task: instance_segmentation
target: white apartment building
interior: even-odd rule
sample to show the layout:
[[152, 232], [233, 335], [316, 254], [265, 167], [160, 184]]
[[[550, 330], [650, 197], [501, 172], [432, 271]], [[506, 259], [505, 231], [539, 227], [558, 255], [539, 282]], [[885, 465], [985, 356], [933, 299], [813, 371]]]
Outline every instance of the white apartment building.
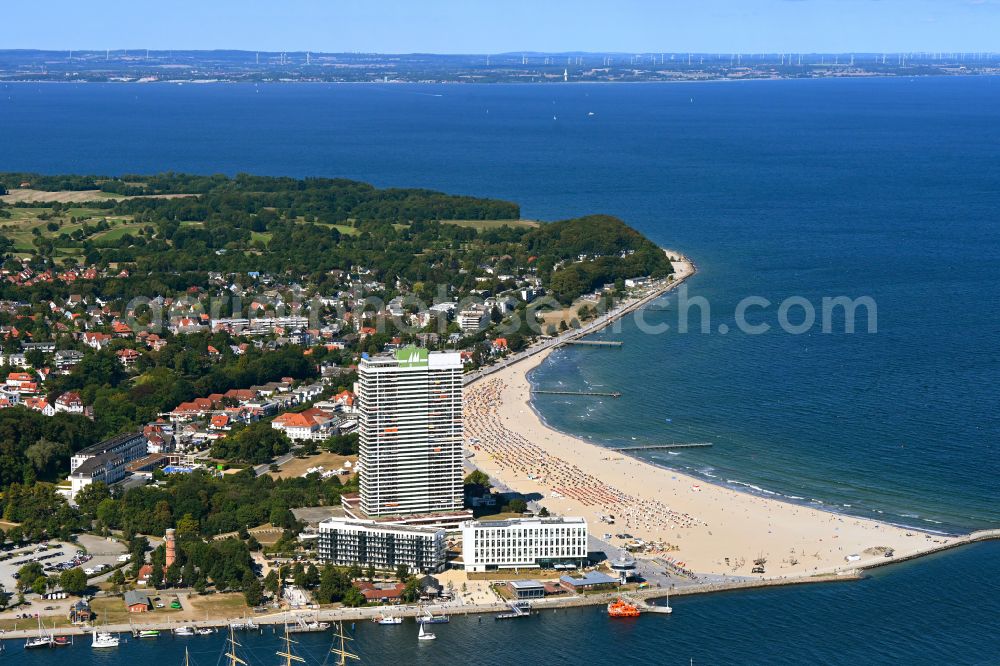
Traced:
[[391, 355], [362, 359], [359, 365], [357, 400], [359, 437], [359, 460], [362, 470], [360, 481], [360, 508], [366, 516], [430, 514], [461, 511], [463, 504], [463, 472], [462, 361], [459, 352], [433, 352], [412, 346], [397, 350]]
[[394, 570], [400, 565], [406, 566], [411, 573], [429, 573], [443, 571], [446, 560], [446, 532], [443, 528], [416, 527], [371, 521], [332, 518], [320, 522], [318, 527], [319, 535], [317, 546], [320, 559], [341, 566], [359, 565], [363, 567], [371, 566], [383, 570]]
[[500, 569], [535, 567], [547, 567], [566, 564], [581, 565], [587, 558], [587, 524], [584, 518], [575, 517], [533, 518], [490, 521], [466, 521], [461, 524], [463, 561], [466, 571], [484, 571]]
[[490, 322], [490, 310], [482, 306], [473, 306], [460, 312], [457, 317], [457, 323], [464, 334], [471, 334], [476, 333], [488, 326]]
[[147, 455], [147, 441], [142, 432], [128, 432], [85, 448], [74, 454], [71, 459], [70, 471], [74, 472], [89, 459], [111, 453], [118, 454], [125, 458], [125, 462], [130, 462]]
[[70, 480], [71, 485], [70, 500], [73, 501], [77, 493], [89, 484], [100, 481], [110, 485], [124, 478], [127, 474], [126, 467], [130, 462], [147, 455], [147, 439], [141, 431], [123, 434], [81, 450], [72, 456]]

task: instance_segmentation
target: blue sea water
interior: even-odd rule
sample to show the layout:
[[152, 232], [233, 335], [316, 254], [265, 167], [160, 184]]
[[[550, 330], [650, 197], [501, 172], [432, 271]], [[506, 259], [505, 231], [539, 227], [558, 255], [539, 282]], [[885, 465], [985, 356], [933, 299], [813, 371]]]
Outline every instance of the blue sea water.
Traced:
[[[531, 376], [538, 385], [574, 384], [622, 390], [623, 398], [598, 402], [545, 398], [535, 404], [550, 425], [607, 444], [712, 441], [713, 449], [650, 456], [653, 462], [805, 501], [924, 528], [957, 531], [999, 525], [997, 441], [1000, 239], [996, 229], [1000, 200], [1000, 80], [985, 78], [896, 79], [639, 85], [457, 86], [329, 85], [1, 85], [0, 92], [0, 170], [118, 173], [172, 171], [348, 176], [382, 185], [426, 187], [516, 200], [526, 216], [549, 220], [594, 212], [616, 214], [658, 242], [689, 254], [700, 267], [687, 292], [711, 304], [711, 333], [677, 333], [677, 295], [646, 320], [671, 324], [671, 333], [649, 336], [629, 320], [603, 336], [625, 341], [621, 350], [575, 348], [557, 353]], [[684, 599], [666, 624], [609, 625], [588, 610], [547, 617], [532, 630], [517, 629], [518, 652], [511, 652], [508, 626], [450, 624], [455, 635], [475, 634], [480, 663], [511, 663], [524, 654], [553, 653], [554, 663], [584, 663], [626, 654], [643, 663], [859, 663], [995, 663], [1000, 657], [995, 626], [997, 545], [984, 545], [883, 572], [862, 583]], [[877, 333], [822, 333], [745, 335], [732, 324], [736, 306], [745, 296], [763, 296], [775, 305], [754, 318], [776, 325], [776, 305], [792, 295], [820, 304], [820, 298], [842, 296], [873, 298], [877, 304]], [[432, 657], [447, 663], [445, 629]], [[418, 663], [425, 655], [407, 646], [402, 654]]]

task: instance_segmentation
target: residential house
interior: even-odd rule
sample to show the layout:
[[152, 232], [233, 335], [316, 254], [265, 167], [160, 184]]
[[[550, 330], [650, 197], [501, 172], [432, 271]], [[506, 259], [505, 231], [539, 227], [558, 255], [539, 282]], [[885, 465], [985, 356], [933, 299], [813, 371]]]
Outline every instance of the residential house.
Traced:
[[126, 369], [131, 369], [135, 366], [141, 355], [138, 351], [130, 348], [118, 350], [116, 353], [118, 360]]
[[130, 590], [125, 593], [124, 601], [129, 613], [144, 613], [150, 611], [152, 607], [149, 597], [146, 593], [134, 590]]
[[84, 413], [84, 406], [80, 396], [77, 392], [69, 391], [59, 396], [56, 400], [54, 406], [55, 412], [64, 412], [81, 414]]
[[112, 335], [100, 332], [86, 331], [80, 336], [83, 343], [96, 350], [100, 350], [107, 346], [112, 341]]
[[272, 428], [283, 431], [292, 441], [317, 440], [324, 440], [334, 434], [333, 430], [336, 420], [333, 414], [317, 408], [313, 408], [297, 413], [285, 413], [275, 418], [272, 422]]

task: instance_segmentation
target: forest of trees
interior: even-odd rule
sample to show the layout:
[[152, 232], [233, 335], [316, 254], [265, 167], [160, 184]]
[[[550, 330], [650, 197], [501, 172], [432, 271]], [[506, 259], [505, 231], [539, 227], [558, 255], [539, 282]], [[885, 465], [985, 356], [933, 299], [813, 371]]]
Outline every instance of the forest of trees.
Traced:
[[[131, 193], [194, 193], [198, 196], [165, 199], [141, 198], [96, 202], [109, 215], [130, 216], [138, 226], [121, 235], [92, 239], [82, 231], [56, 234], [38, 247], [41, 259], [60, 250], [82, 250], [86, 264], [127, 264], [134, 268], [129, 279], [105, 278], [88, 285], [74, 284], [73, 289], [98, 293], [113, 299], [176, 293], [193, 285], [205, 286], [207, 272], [283, 274], [292, 267], [320, 289], [337, 286], [329, 271], [360, 266], [371, 269], [379, 280], [398, 277], [411, 283], [452, 285], [463, 293], [478, 286], [474, 278], [475, 268], [486, 261], [502, 269], [537, 269], [544, 281], [557, 280], [554, 290], [561, 300], [571, 300], [602, 282], [642, 274], [667, 275], [671, 265], [653, 243], [615, 217], [597, 215], [530, 227], [513, 225], [493, 226], [482, 231], [446, 222], [450, 220], [516, 220], [521, 213], [516, 204], [497, 200], [448, 195], [424, 189], [378, 189], [363, 183], [339, 179], [299, 179], [250, 176], [194, 176], [170, 173], [153, 176], [126, 176], [119, 179], [25, 174], [0, 174], [0, 182], [15, 186], [24, 179], [40, 189], [84, 189], [94, 187]], [[11, 284], [0, 285], [0, 297], [42, 302], [66, 290], [62, 284], [50, 283], [25, 289]], [[578, 254], [599, 255], [598, 260], [575, 263], [565, 276], [551, 270], [559, 261], [574, 260]], [[11, 244], [0, 235], [0, 251]], [[59, 203], [16, 205], [60, 207]]]
[[337, 505], [341, 494], [355, 489], [354, 482], [344, 484], [336, 477], [321, 479], [318, 474], [287, 479], [275, 479], [267, 475], [255, 477], [250, 469], [241, 472], [218, 477], [204, 471], [167, 476], [163, 484], [131, 488], [122, 495], [115, 495], [103, 484], [93, 484], [78, 496], [79, 509], [85, 518], [95, 520], [98, 527], [135, 533], [162, 534], [166, 528], [176, 526], [205, 537], [242, 530], [269, 522], [277, 527], [292, 528], [297, 525], [290, 509], [306, 506]]

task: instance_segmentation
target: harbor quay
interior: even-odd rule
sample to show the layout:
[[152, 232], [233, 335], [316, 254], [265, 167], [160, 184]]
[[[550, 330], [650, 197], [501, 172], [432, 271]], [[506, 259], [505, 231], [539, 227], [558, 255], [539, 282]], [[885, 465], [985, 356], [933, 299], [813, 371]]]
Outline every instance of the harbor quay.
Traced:
[[[203, 620], [143, 622], [141, 617], [131, 624], [102, 625], [84, 625], [46, 629], [44, 633], [54, 636], [86, 636], [96, 629], [112, 633], [130, 633], [136, 630], [154, 630], [169, 631], [182, 625], [197, 628], [227, 628], [231, 624], [246, 623], [249, 618], [262, 632], [265, 627], [293, 625], [300, 620], [331, 622], [372, 621], [389, 612], [393, 617], [414, 618], [430, 613], [450, 616], [504, 613], [512, 608], [508, 602], [498, 600], [490, 603], [449, 603], [369, 606], [356, 608], [329, 608], [294, 610], [262, 614], [246, 617], [211, 617]], [[669, 588], [657, 587], [627, 591], [605, 591], [532, 600], [530, 609], [537, 612], [591, 606], [603, 606], [625, 595], [641, 603], [652, 603], [657, 599], [786, 586], [857, 581], [863, 579], [869, 569], [895, 564], [974, 543], [1000, 539], [1000, 529], [988, 529], [970, 533], [912, 555], [889, 559], [872, 565], [830, 574], [702, 582], [673, 586]], [[41, 634], [37, 628], [0, 632], [0, 641], [32, 638]]]

